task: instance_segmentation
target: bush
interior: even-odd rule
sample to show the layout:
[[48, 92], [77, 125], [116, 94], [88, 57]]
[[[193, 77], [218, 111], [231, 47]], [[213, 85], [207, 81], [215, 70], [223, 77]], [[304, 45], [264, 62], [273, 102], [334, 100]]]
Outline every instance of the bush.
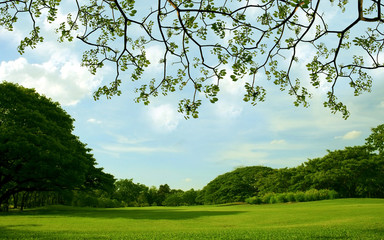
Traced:
[[305, 201], [313, 201], [320, 200], [320, 198], [319, 191], [316, 189], [311, 189], [305, 192]]
[[329, 190], [328, 194], [329, 198], [330, 199], [334, 199], [338, 198], [338, 193], [334, 190]]
[[269, 203], [274, 204], [278, 202], [277, 199], [277, 195], [273, 194], [270, 198]]
[[260, 204], [262, 203], [262, 199], [259, 197], [255, 196], [253, 197], [252, 197], [245, 199], [246, 203], [251, 204]]
[[262, 202], [267, 204], [271, 202], [271, 198], [276, 194], [273, 193], [269, 193], [265, 194], [262, 198]]
[[276, 199], [278, 203], [283, 203], [288, 202], [287, 195], [286, 193], [281, 193], [276, 195]]
[[293, 192], [274, 194], [276, 193], [268, 193], [261, 197], [256, 196], [252, 197], [246, 199], [246, 202], [250, 204], [257, 204], [264, 203], [269, 204], [289, 202], [299, 202], [314, 201], [328, 199], [334, 199], [338, 197], [338, 193], [337, 192], [333, 190], [328, 190], [326, 189], [324, 190], [311, 189], [305, 192], [300, 191], [293, 193]]
[[98, 199], [98, 206], [96, 207], [107, 208], [113, 208], [120, 207], [121, 205], [118, 200], [114, 199], [113, 200], [109, 198], [102, 197]]
[[300, 191], [298, 193], [297, 191], [294, 195], [295, 201], [298, 202], [304, 202], [306, 200], [305, 197], [305, 193]]
[[291, 192], [289, 192], [286, 194], [286, 198], [288, 202], [295, 202], [296, 201], [295, 196], [295, 194]]

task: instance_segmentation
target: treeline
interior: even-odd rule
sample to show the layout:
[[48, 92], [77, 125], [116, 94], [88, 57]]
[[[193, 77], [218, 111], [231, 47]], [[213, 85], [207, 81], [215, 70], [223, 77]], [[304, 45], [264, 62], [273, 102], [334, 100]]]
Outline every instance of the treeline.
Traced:
[[314, 189], [319, 190], [332, 190], [337, 192], [338, 196], [343, 198], [360, 197], [371, 197], [380, 198], [384, 197], [384, 125], [380, 125], [372, 130], [372, 134], [366, 139], [366, 143], [362, 146], [348, 147], [342, 150], [329, 151], [324, 157], [311, 159], [297, 167], [291, 168], [273, 169], [269, 167], [260, 166], [256, 166], [240, 168], [228, 173], [219, 176], [205, 186], [201, 192], [201, 199], [204, 204], [218, 204], [232, 202], [244, 202], [247, 198], [255, 197], [261, 199], [268, 194], [304, 192]]
[[37, 191], [33, 192], [20, 192], [12, 196], [9, 201], [10, 207], [23, 209], [27, 208], [61, 204], [82, 207], [100, 207], [105, 208], [128, 207], [164, 206], [182, 206], [203, 204], [198, 200], [200, 191], [196, 191], [192, 189], [185, 191], [178, 189], [171, 189], [168, 184], [160, 185], [159, 188], [152, 186], [150, 188], [143, 184], [133, 182], [133, 179], [123, 179], [115, 182], [115, 186], [112, 191], [107, 191], [98, 189], [82, 190], [49, 191], [41, 192]]
[[362, 146], [348, 147], [342, 150], [329, 151], [324, 157], [309, 160], [297, 167], [276, 169], [262, 166], [243, 167], [216, 177], [201, 190], [192, 189], [187, 191], [172, 189], [166, 184], [155, 187], [149, 187], [143, 184], [133, 182], [133, 179], [122, 179], [114, 182], [113, 187], [101, 189], [93, 188], [78, 190], [19, 192], [11, 197], [10, 204], [19, 208], [41, 206], [49, 204], [61, 204], [85, 207], [177, 206], [205, 204], [218, 204], [234, 202], [264, 203], [308, 201], [341, 197], [384, 197], [384, 160], [383, 148], [384, 124], [372, 129], [372, 133], [366, 140], [366, 144]]
[[176, 189], [171, 189], [167, 183], [158, 187], [149, 187], [143, 184], [133, 182], [133, 179], [127, 179], [115, 180], [112, 187], [104, 188], [93, 187], [74, 190], [46, 191], [24, 191], [13, 194], [8, 204], [18, 208], [42, 206], [52, 204], [60, 204], [84, 207], [133, 207], [156, 206], [179, 206], [209, 204], [219, 204], [237, 202], [247, 202], [253, 204], [287, 202], [295, 202], [310, 201], [340, 197], [346, 198], [355, 197], [373, 197], [380, 198], [384, 197], [384, 149], [382, 144], [384, 137], [384, 124], [372, 129], [372, 133], [366, 140], [366, 144], [362, 146], [348, 147], [342, 150], [329, 151], [326, 155], [320, 158], [311, 159], [297, 167], [276, 169], [263, 166], [257, 166], [243, 167], [216, 177], [201, 190], [192, 189], [187, 191]]

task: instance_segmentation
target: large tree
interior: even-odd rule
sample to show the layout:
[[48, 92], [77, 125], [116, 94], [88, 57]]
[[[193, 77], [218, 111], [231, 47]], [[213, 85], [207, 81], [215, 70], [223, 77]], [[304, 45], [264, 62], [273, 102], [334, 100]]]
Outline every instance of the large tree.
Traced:
[[[63, 6], [72, 7], [66, 22], [61, 24], [57, 31], [61, 41], [78, 39], [88, 47], [83, 56], [83, 64], [89, 68], [92, 73], [107, 64], [113, 64], [116, 71], [115, 77], [110, 84], [99, 88], [95, 95], [96, 100], [103, 95], [109, 97], [121, 94], [120, 85], [123, 79], [139, 80], [152, 63], [149, 61], [150, 47], [161, 46], [161, 55], [162, 73], [152, 79], [143, 79], [136, 90], [138, 102], [149, 103], [149, 97], [185, 89], [190, 94], [180, 101], [179, 108], [186, 116], [198, 117], [198, 108], [202, 101], [201, 95], [205, 95], [211, 102], [217, 102], [221, 79], [228, 75], [234, 81], [242, 80], [240, 84], [244, 85], [244, 101], [254, 104], [265, 100], [268, 83], [262, 79], [271, 80], [276, 86], [292, 95], [294, 104], [308, 106], [308, 99], [315, 88], [327, 88], [328, 92], [323, 104], [334, 112], [342, 112], [344, 119], [349, 116], [348, 108], [336, 97], [337, 85], [344, 87], [343, 82], [348, 82], [356, 96], [371, 89], [372, 79], [370, 74], [373, 70], [383, 68], [382, 50], [384, 45], [383, 16], [382, 11], [384, 4], [379, 0], [359, 0], [355, 1], [341, 0], [221, 0], [163, 0], [151, 1], [117, 0], [64, 1], [56, 0], [0, 0], [0, 25], [11, 31], [17, 21], [29, 21], [32, 33], [20, 43], [19, 52], [23, 53], [26, 47], [34, 47], [43, 40], [37, 18], [45, 18], [49, 22], [54, 22], [60, 9], [64, 13]], [[306, 69], [303, 74], [304, 64]]]
[[72, 132], [74, 128], [72, 118], [61, 108], [59, 104], [37, 93], [32, 89], [28, 89], [11, 83], [3, 82], [0, 86], [0, 204], [7, 201], [11, 195], [24, 191], [28, 192], [37, 191], [57, 191], [65, 189], [79, 189], [91, 187], [96, 188], [106, 188], [113, 185], [114, 181], [113, 176], [103, 172], [101, 168], [95, 168], [96, 162], [89, 149]]

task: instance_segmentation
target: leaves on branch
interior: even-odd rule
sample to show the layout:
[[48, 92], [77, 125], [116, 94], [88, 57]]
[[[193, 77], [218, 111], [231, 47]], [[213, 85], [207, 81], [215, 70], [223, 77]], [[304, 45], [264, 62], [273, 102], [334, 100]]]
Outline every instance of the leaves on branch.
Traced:
[[[338, 9], [342, 12], [355, 13], [356, 17], [346, 24], [335, 24], [328, 19], [329, 1], [291, 0], [275, 0], [249, 1], [231, 0], [225, 1], [203, 0], [160, 0], [144, 4], [131, 0], [98, 0], [84, 1], [74, 0], [77, 11], [67, 14], [67, 21], [58, 26], [59, 41], [78, 39], [90, 48], [83, 53], [83, 64], [93, 73], [107, 64], [112, 64], [116, 72], [111, 84], [100, 87], [93, 96], [97, 99], [104, 95], [108, 98], [121, 94], [121, 82], [127, 78], [136, 81], [140, 80], [140, 86], [136, 88], [137, 102], [150, 103], [150, 97], [188, 88], [192, 89], [191, 96], [180, 101], [179, 110], [186, 118], [198, 116], [198, 108], [202, 103], [201, 96], [206, 96], [212, 104], [219, 100], [220, 83], [225, 79], [236, 81], [243, 79], [240, 84], [244, 84], [244, 101], [249, 102], [253, 105], [265, 100], [267, 91], [264, 79], [270, 80], [282, 90], [293, 96], [294, 105], [308, 107], [313, 89], [330, 85], [323, 105], [333, 112], [342, 112], [344, 119], [349, 117], [348, 107], [336, 98], [337, 83], [345, 79], [353, 89], [355, 96], [371, 90], [372, 80], [369, 71], [383, 67], [382, 52], [384, 44], [383, 17], [381, 11], [384, 6], [380, 1], [368, 1], [358, 0], [357, 6], [342, 0], [336, 2]], [[31, 34], [20, 43], [19, 52], [23, 53], [26, 47], [34, 47], [43, 40], [36, 19], [45, 17], [48, 22], [52, 22], [56, 19], [61, 2], [57, 0], [6, 0], [0, 2], [0, 25], [11, 31], [22, 14], [31, 20]], [[151, 70], [150, 54], [149, 47], [160, 44], [162, 48], [162, 71], [159, 76], [154, 72], [150, 80], [142, 79], [144, 73]], [[309, 53], [303, 54], [304, 49], [309, 49]], [[302, 69], [306, 64], [306, 70]]]

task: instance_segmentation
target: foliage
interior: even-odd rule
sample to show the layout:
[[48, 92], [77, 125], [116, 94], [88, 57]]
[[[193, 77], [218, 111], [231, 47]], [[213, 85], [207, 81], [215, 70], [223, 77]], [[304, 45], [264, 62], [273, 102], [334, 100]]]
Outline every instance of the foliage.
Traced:
[[[115, 77], [110, 84], [100, 87], [95, 94], [95, 100], [104, 95], [109, 98], [115, 95], [121, 95], [121, 81], [129, 78], [133, 81], [141, 81], [136, 89], [137, 95], [136, 101], [149, 104], [151, 96], [165, 95], [180, 90], [187, 89], [191, 93], [179, 102], [179, 110], [187, 117], [198, 117], [198, 108], [202, 103], [201, 94], [213, 103], [217, 102], [222, 80], [226, 78], [244, 85], [244, 100], [254, 105], [265, 100], [268, 84], [263, 79], [270, 81], [278, 88], [292, 96], [294, 105], [308, 106], [312, 91], [308, 86], [314, 89], [324, 87], [329, 90], [323, 104], [333, 112], [342, 112], [344, 119], [350, 115], [348, 109], [336, 96], [338, 82], [348, 81], [355, 95], [370, 91], [372, 83], [371, 72], [383, 67], [382, 51], [384, 46], [382, 26], [384, 22], [381, 12], [383, 5], [380, 1], [369, 1], [359, 0], [357, 4], [347, 1], [286, 1], [264, 0], [257, 4], [236, 0], [224, 1], [202, 0], [198, 1], [186, 0], [161, 0], [145, 4], [134, 0], [101, 0], [83, 1], [75, 0], [70, 5], [76, 9], [67, 15], [66, 22], [62, 22], [56, 30], [60, 41], [77, 39], [87, 47], [83, 55], [83, 65], [88, 67], [92, 73], [109, 64], [115, 68]], [[22, 54], [28, 46], [33, 48], [44, 40], [38, 19], [43, 19], [50, 23], [55, 21], [59, 13], [64, 12], [63, 2], [59, 0], [43, 1], [25, 0], [27, 1], [10, 0], [0, 2], [0, 25], [8, 30], [12, 30], [17, 22], [31, 26], [30, 36], [24, 38], [17, 49]], [[160, 47], [162, 72], [152, 78], [140, 80], [146, 70], [155, 62], [150, 63], [151, 47]], [[307, 72], [303, 74], [302, 65], [306, 65]], [[337, 21], [333, 16], [336, 8]], [[299, 53], [305, 51], [305, 56]]]
[[[382, 129], [384, 125], [380, 125], [372, 130], [371, 135], [367, 138], [366, 145], [362, 146], [347, 147], [342, 150], [328, 151], [328, 154], [320, 158], [310, 159], [298, 167], [290, 168], [274, 169], [256, 166], [240, 168], [228, 173], [219, 176], [209, 183], [202, 191], [203, 202], [207, 204], [213, 204], [243, 201], [250, 197], [256, 197], [251, 201], [271, 202], [294, 201], [300, 202], [307, 201], [312, 197], [316, 199], [321, 198], [313, 194], [323, 194], [319, 190], [326, 189], [337, 192], [340, 197], [384, 197], [384, 160], [382, 151], [384, 142], [382, 140]], [[288, 195], [275, 195], [278, 193]], [[290, 193], [295, 193], [294, 196]]]
[[115, 183], [115, 187], [114, 198], [121, 202], [124, 206], [143, 206], [147, 204], [147, 202], [146, 195], [148, 191], [148, 187], [142, 184], [137, 183], [137, 184], [133, 183], [133, 179], [121, 179], [123, 180], [119, 180]]
[[223, 203], [244, 201], [247, 198], [258, 194], [259, 190], [260, 184], [263, 178], [269, 175], [274, 171], [272, 168], [259, 166], [255, 166], [253, 167], [249, 167], [239, 168], [231, 172], [221, 175], [217, 177], [205, 186], [202, 191], [203, 193], [203, 202], [206, 204], [218, 204]]
[[254, 196], [246, 199], [245, 202], [252, 204], [263, 204], [261, 203], [268, 204], [280, 203], [293, 202], [305, 202], [322, 200], [331, 199], [336, 199], [338, 196], [337, 192], [333, 190], [322, 189], [320, 190], [315, 189], [311, 189], [304, 192], [300, 191], [296, 192], [276, 193], [268, 193], [263, 196]]
[[384, 124], [382, 124], [373, 129], [372, 127], [372, 132], [370, 136], [366, 139], [366, 146], [367, 146], [369, 151], [373, 152], [376, 151], [381, 155], [383, 156], [384, 152]]
[[[304, 163], [305, 166], [302, 173], [304, 183], [311, 182], [308, 184], [311, 188], [320, 189], [332, 189], [336, 191], [343, 197], [384, 197], [384, 188], [382, 187], [384, 183], [383, 172], [384, 174], [384, 159], [377, 155], [369, 153], [365, 146], [358, 146], [354, 147], [347, 147], [343, 150], [329, 151], [327, 155], [321, 158], [313, 159]], [[296, 186], [300, 186], [299, 182]]]
[[32, 89], [27, 89], [12, 83], [2, 82], [0, 86], [0, 203], [6, 203], [11, 196], [22, 192], [63, 191], [61, 190], [81, 189], [94, 187], [109, 188], [114, 182], [113, 176], [102, 172], [102, 168], [95, 168], [96, 162], [86, 145], [81, 142], [78, 137], [72, 134], [73, 128], [73, 119], [56, 103], [45, 97], [38, 94]]

